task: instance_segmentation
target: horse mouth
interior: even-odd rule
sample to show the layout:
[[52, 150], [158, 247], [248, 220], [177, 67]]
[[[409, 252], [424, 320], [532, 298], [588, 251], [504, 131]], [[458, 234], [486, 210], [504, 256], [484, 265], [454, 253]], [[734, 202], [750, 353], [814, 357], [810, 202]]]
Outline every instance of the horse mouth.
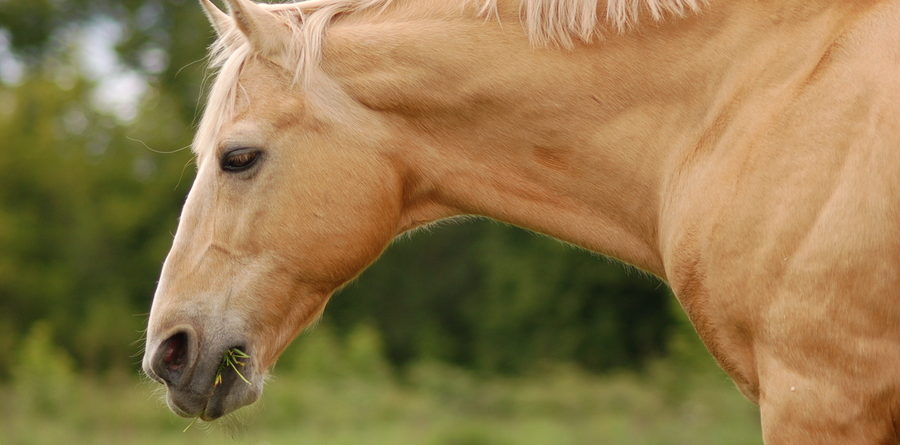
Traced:
[[247, 371], [227, 368], [219, 370], [201, 392], [192, 385], [181, 387], [167, 387], [167, 404], [174, 413], [180, 416], [190, 418], [199, 418], [205, 421], [212, 421], [254, 402], [259, 398], [261, 385], [254, 383], [254, 375]]

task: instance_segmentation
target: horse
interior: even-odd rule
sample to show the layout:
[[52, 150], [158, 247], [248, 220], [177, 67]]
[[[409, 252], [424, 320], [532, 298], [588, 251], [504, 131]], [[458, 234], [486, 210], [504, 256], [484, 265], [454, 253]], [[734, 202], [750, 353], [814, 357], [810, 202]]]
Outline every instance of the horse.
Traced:
[[[316, 0], [278, 5], [228, 0], [226, 13], [207, 0], [199, 0], [217, 34], [209, 62], [218, 70], [193, 142], [198, 168], [152, 303], [142, 367], [148, 376], [166, 384], [168, 405], [176, 414], [212, 420], [258, 399], [267, 371], [294, 337], [320, 315], [333, 292], [373, 263], [396, 236], [456, 215], [480, 215], [523, 227], [626, 262], [667, 282], [709, 351], [744, 395], [759, 406], [763, 440], [768, 444], [893, 444], [900, 440], [900, 57], [900, 1], [884, 0]], [[219, 367], [223, 356], [236, 349], [244, 353], [240, 377]]]

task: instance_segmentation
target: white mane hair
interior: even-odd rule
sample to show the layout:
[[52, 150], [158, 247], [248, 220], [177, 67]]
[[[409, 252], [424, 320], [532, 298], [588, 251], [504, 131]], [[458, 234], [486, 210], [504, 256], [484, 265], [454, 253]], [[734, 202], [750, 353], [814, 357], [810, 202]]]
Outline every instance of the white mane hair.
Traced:
[[[639, 25], [640, 21], [647, 18], [659, 22], [669, 17], [680, 17], [699, 12], [701, 8], [708, 0], [604, 0], [520, 0], [520, 21], [532, 45], [538, 47], [550, 47], [573, 48], [577, 41], [590, 44], [606, 30], [623, 33]], [[293, 38], [284, 43], [285, 59], [293, 70], [295, 82], [306, 82], [321, 59], [326, 30], [337, 16], [366, 12], [380, 12], [395, 4], [399, 0], [308, 0], [291, 3], [272, 4], [260, 3], [262, 7], [283, 18], [290, 27]], [[241, 68], [253, 53], [248, 40], [235, 25], [219, 30], [220, 34], [210, 49], [210, 67], [218, 70], [218, 79], [210, 93], [206, 113], [197, 132], [194, 147], [203, 146], [212, 140], [226, 119], [232, 115], [238, 89], [237, 83]], [[486, 19], [499, 18], [498, 0], [458, 0], [462, 9]]]
[[[559, 46], [565, 48], [573, 48], [576, 39], [589, 44], [599, 35], [604, 24], [620, 34], [637, 25], [644, 15], [657, 22], [669, 16], [679, 17], [698, 12], [707, 0], [606, 0], [605, 8], [601, 8], [601, 0], [521, 0], [520, 7], [522, 24], [533, 46]], [[291, 26], [295, 40], [286, 43], [291, 56], [295, 59], [299, 74], [305, 67], [316, 63], [321, 55], [326, 29], [336, 16], [367, 11], [381, 11], [392, 5], [397, 0], [309, 0], [292, 3], [272, 4], [259, 3], [271, 12], [285, 17]], [[236, 29], [231, 29], [218, 39], [212, 48], [212, 66], [221, 66], [244, 40]], [[458, 0], [463, 7], [471, 6], [479, 16], [487, 18], [498, 17], [498, 0]]]

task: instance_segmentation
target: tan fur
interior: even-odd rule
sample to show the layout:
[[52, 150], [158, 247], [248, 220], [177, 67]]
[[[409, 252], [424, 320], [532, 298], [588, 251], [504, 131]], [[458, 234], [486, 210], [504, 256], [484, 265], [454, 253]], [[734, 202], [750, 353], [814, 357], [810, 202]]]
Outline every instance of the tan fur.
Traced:
[[[517, 0], [467, 7], [436, 0], [351, 1], [321, 0], [305, 5], [313, 9], [336, 8], [313, 23], [320, 53], [306, 61], [315, 66], [297, 82], [297, 49], [312, 42], [285, 43], [278, 52], [256, 50], [233, 28], [220, 39], [219, 61], [223, 63], [196, 141], [199, 170], [155, 299], [148, 334], [148, 356], [172, 327], [189, 322], [198, 331], [244, 335], [260, 371], [269, 367], [296, 333], [319, 314], [332, 291], [372, 263], [395, 235], [430, 222], [461, 214], [486, 215], [624, 260], [666, 279], [712, 353], [748, 397], [760, 404], [766, 444], [894, 444], [900, 437], [900, 127], [900, 5], [896, 1], [764, 0], [710, 1], [699, 14], [648, 24], [628, 32], [583, 40], [582, 20], [564, 28], [572, 49], [542, 48]], [[232, 146], [260, 147], [267, 156], [250, 178], [220, 172], [218, 152]], [[664, 4], [694, 10], [698, 3], [601, 2], [600, 6], [635, 5], [626, 22], [642, 14], [652, 18], [675, 13]], [[246, 30], [292, 37], [302, 22], [286, 22], [282, 28]], [[216, 348], [221, 334], [208, 334], [204, 343]], [[370, 6], [347, 11], [334, 5], [364, 4]], [[270, 15], [290, 7], [270, 6]], [[538, 9], [553, 2], [529, 2]]]

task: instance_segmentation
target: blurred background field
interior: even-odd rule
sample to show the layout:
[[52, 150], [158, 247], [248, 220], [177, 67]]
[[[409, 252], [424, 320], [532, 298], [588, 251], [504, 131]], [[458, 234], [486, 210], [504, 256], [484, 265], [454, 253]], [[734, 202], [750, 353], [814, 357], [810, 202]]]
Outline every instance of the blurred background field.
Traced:
[[0, 398], [0, 444], [114, 443], [517, 444], [647, 444], [760, 443], [757, 414], [708, 356], [663, 284], [636, 271], [525, 231], [482, 220], [451, 223], [398, 240], [377, 264], [333, 299], [319, 325], [294, 344], [279, 364], [259, 406], [221, 423], [191, 427], [164, 408], [157, 386], [138, 378], [141, 337], [156, 280], [194, 172], [189, 146], [208, 74], [203, 59], [212, 34], [195, 0], [0, 0]]
[[27, 338], [15, 361], [13, 382], [0, 388], [3, 399], [1, 444], [89, 443], [94, 444], [204, 444], [237, 443], [264, 444], [423, 444], [446, 445], [563, 444], [760, 444], [756, 409], [735, 391], [732, 384], [710, 361], [696, 354], [698, 346], [689, 340], [677, 346], [675, 356], [649, 364], [642, 372], [627, 371], [596, 375], [570, 365], [543, 364], [520, 376], [487, 376], [444, 363], [421, 361], [398, 372], [385, 360], [376, 329], [360, 325], [342, 343], [325, 327], [302, 337], [282, 359], [259, 405], [209, 425], [178, 418], [165, 410], [160, 389], [127, 373], [113, 373], [102, 377], [77, 375], [72, 368], [73, 362], [50, 342], [45, 325], [39, 325]]

